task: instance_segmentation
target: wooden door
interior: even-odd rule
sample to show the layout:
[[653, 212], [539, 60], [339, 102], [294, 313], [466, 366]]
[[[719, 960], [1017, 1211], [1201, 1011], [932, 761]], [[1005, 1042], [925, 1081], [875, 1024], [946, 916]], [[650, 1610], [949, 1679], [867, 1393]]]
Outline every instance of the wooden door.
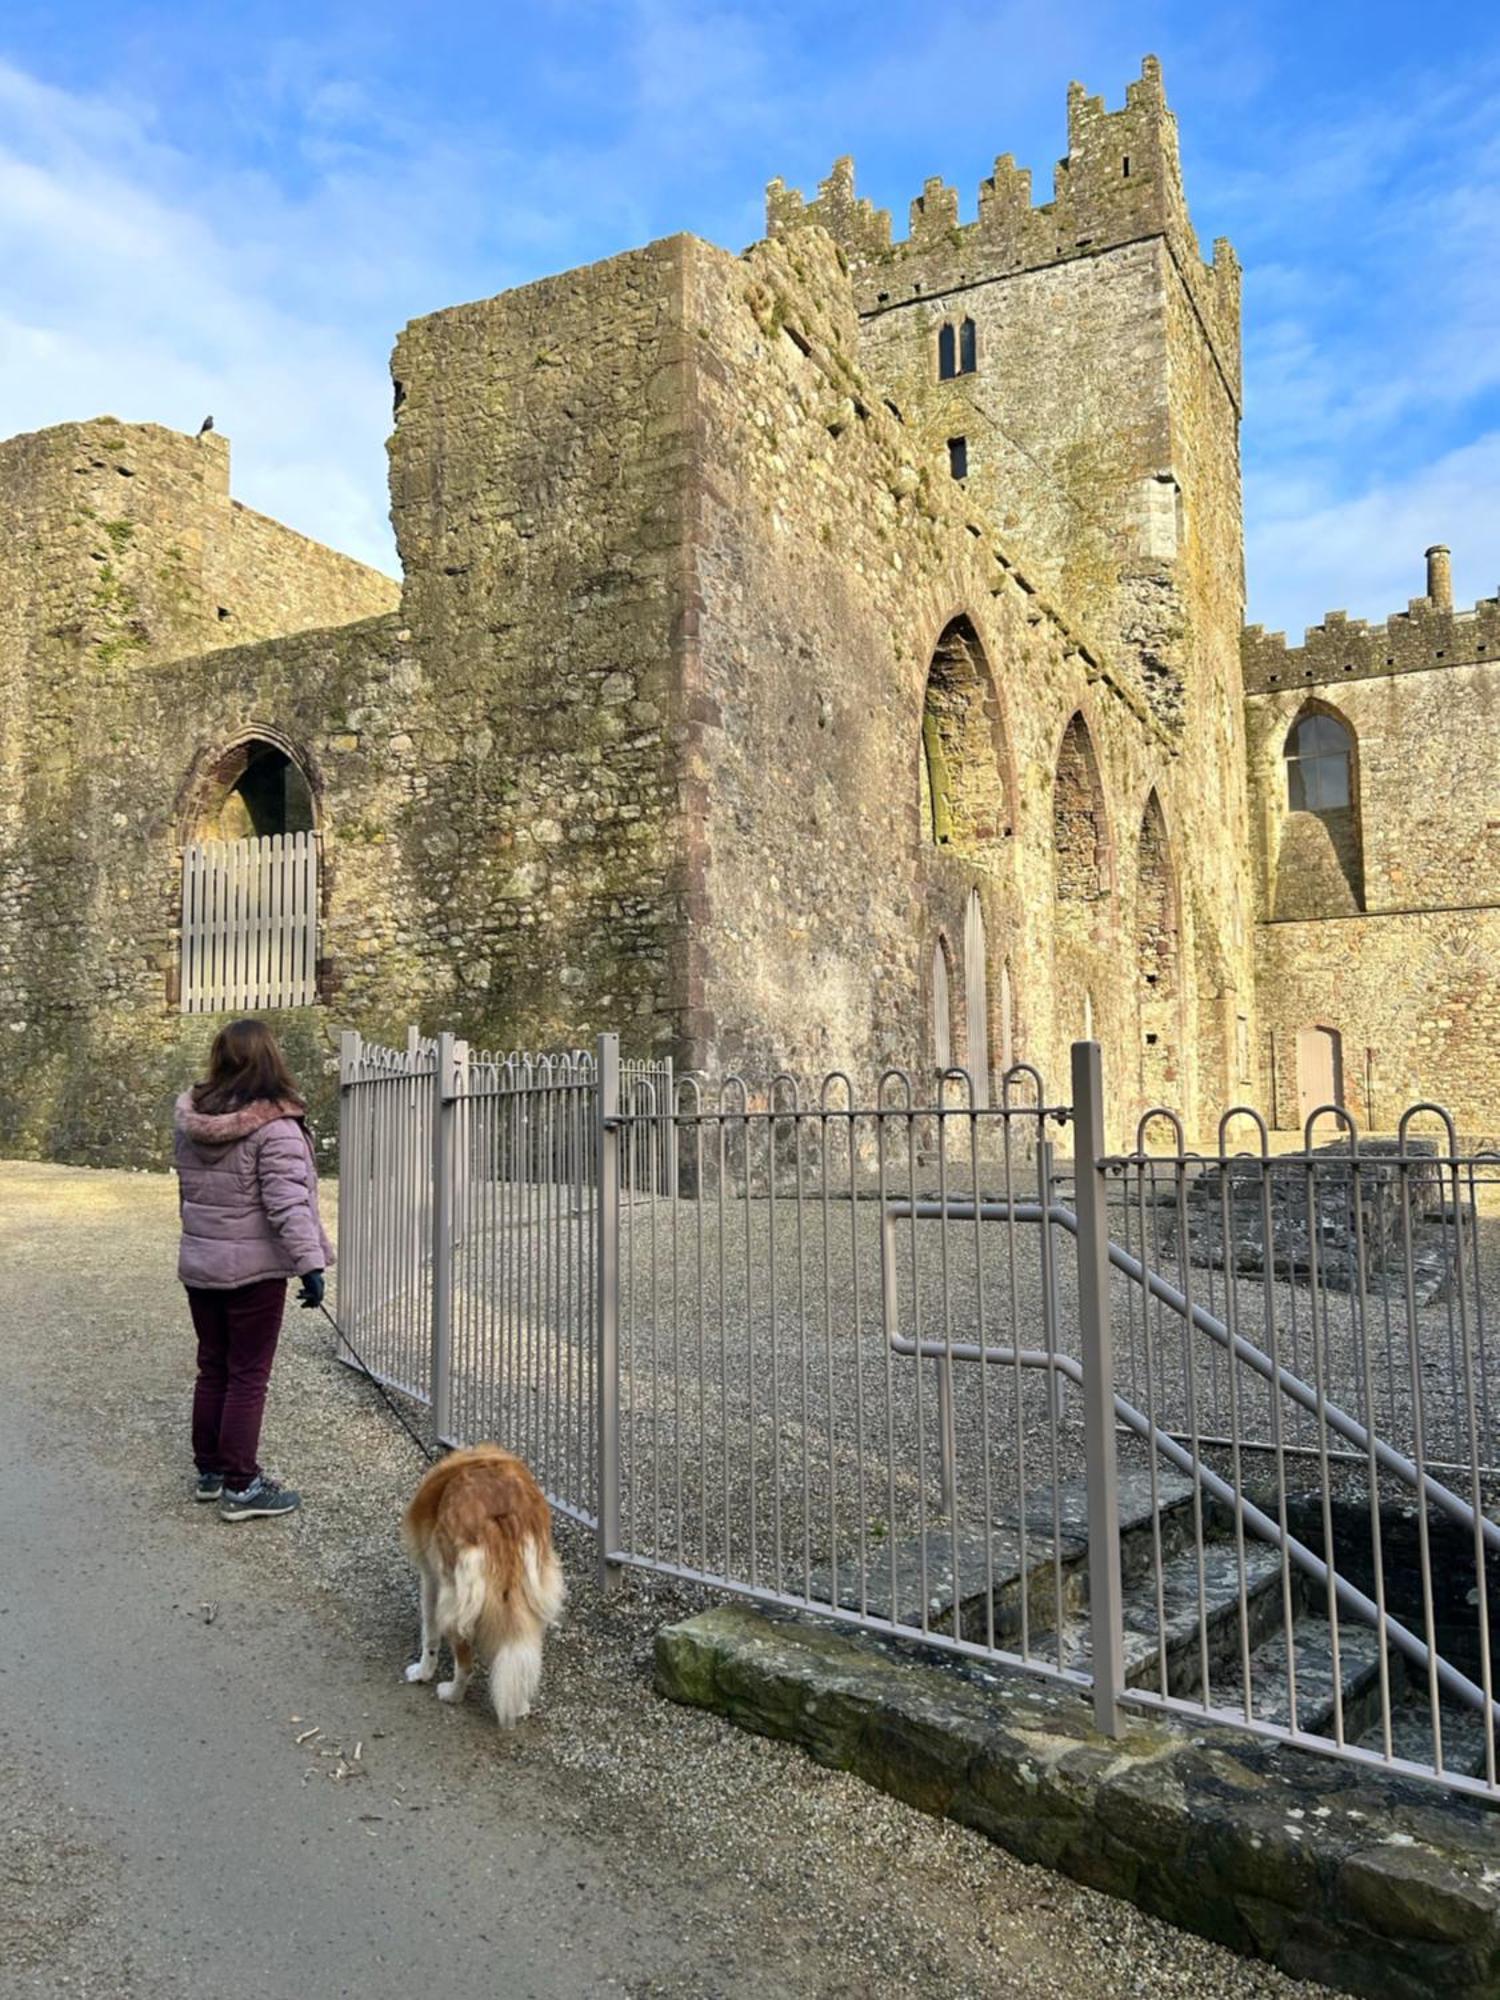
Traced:
[[1343, 1088], [1341, 1038], [1337, 1031], [1323, 1026], [1306, 1026], [1297, 1031], [1297, 1073], [1299, 1120], [1303, 1125], [1314, 1110], [1322, 1106], [1343, 1104]]

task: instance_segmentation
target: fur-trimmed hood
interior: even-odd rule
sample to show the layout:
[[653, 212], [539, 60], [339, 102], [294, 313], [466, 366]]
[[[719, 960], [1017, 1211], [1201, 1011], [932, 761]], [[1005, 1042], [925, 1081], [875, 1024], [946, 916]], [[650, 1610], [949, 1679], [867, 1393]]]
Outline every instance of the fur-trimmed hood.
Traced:
[[196, 1146], [210, 1151], [231, 1146], [281, 1117], [305, 1120], [305, 1106], [298, 1100], [258, 1100], [230, 1112], [214, 1114], [199, 1112], [194, 1105], [192, 1091], [183, 1091], [176, 1101], [174, 1115], [175, 1127]]

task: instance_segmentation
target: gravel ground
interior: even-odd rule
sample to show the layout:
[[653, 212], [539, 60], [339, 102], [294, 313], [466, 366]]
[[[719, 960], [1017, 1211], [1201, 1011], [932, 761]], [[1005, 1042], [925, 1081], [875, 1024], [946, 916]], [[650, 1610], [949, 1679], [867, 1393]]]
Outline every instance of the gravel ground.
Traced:
[[[695, 1969], [636, 1982], [637, 1995], [706, 1996], [749, 1991], [803, 1995], [972, 1994], [1099, 2000], [1101, 1996], [1309, 1996], [1316, 1992], [1007, 1856], [951, 1824], [929, 1820], [785, 1748], [660, 1701], [650, 1690], [651, 1643], [657, 1627], [706, 1600], [635, 1574], [605, 1600], [594, 1588], [589, 1540], [564, 1524], [559, 1538], [573, 1596], [568, 1620], [552, 1640], [539, 1713], [508, 1741], [500, 1742], [476, 1700], [454, 1724], [472, 1731], [472, 1753], [459, 1782], [485, 1787], [510, 1766], [562, 1788], [571, 1833], [587, 1832], [617, 1893], [635, 1883], [691, 1884], [705, 1935]], [[0, 1302], [8, 1357], [59, 1427], [104, 1456], [148, 1532], [152, 1512], [183, 1507], [190, 1349], [181, 1295], [171, 1278], [176, 1199], [166, 1178], [0, 1163]], [[293, 1592], [326, 1626], [326, 1645], [400, 1669], [415, 1636], [414, 1592], [394, 1531], [416, 1471], [412, 1449], [367, 1389], [331, 1361], [327, 1323], [293, 1312], [275, 1376], [265, 1438], [269, 1462], [307, 1495], [302, 1515], [226, 1539], [225, 1556], [252, 1613], [257, 1589]], [[65, 1958], [74, 1931], [109, 1924], [117, 1890], [91, 1856], [89, 1836], [32, 1791], [28, 1818], [7, 1812], [9, 1849], [30, 1874], [28, 1946]], [[412, 1729], [431, 1728], [431, 1716], [413, 1709]]]

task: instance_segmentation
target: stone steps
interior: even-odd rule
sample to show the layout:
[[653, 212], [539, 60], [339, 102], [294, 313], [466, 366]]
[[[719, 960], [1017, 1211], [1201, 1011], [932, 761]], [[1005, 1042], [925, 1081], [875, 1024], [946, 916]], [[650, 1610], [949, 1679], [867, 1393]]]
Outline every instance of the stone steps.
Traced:
[[[886, 1618], [913, 1629], [953, 1635], [956, 1603], [960, 1635], [988, 1644], [993, 1606], [993, 1643], [1003, 1647], [1018, 1646], [1022, 1629], [1023, 1572], [1028, 1631], [1049, 1634], [1057, 1623], [1059, 1583], [1063, 1621], [1069, 1625], [1087, 1601], [1087, 1491], [1079, 1484], [1060, 1489], [1055, 1509], [1050, 1495], [1026, 1506], [1024, 1513], [994, 1522], [989, 1535], [968, 1527], [930, 1526], [925, 1533], [868, 1545], [863, 1577], [856, 1564], [844, 1562], [836, 1576], [826, 1564], [810, 1576], [809, 1600]], [[1131, 1470], [1120, 1479], [1122, 1570], [1127, 1577], [1139, 1575], [1152, 1564], [1152, 1488], [1147, 1474]], [[1164, 1469], [1156, 1481], [1164, 1558], [1185, 1549], [1192, 1535], [1191, 1481]]]
[[[1467, 1776], [1484, 1776], [1486, 1761], [1485, 1729], [1479, 1713], [1445, 1701], [1441, 1703], [1442, 1769]], [[1399, 1701], [1393, 1700], [1391, 1754], [1422, 1765], [1435, 1763], [1435, 1750], [1427, 1690], [1409, 1685]], [[1384, 1738], [1379, 1716], [1355, 1739], [1360, 1747], [1384, 1754]], [[1497, 1737], [1497, 1756], [1500, 1756], [1500, 1737]]]
[[[1242, 1644], [1248, 1643], [1252, 1717], [1284, 1728], [1293, 1726], [1279, 1549], [1247, 1535], [1242, 1563], [1226, 1512], [1205, 1501], [1201, 1574], [1190, 1480], [1162, 1468], [1154, 1490], [1161, 1517], [1155, 1527], [1149, 1474], [1135, 1470], [1122, 1477], [1120, 1498], [1125, 1680], [1133, 1688], [1201, 1701], [1207, 1656], [1207, 1707], [1226, 1718], [1244, 1718]], [[1031, 1655], [1075, 1671], [1090, 1670], [1086, 1491], [1078, 1484], [1027, 1507], [1023, 1518], [998, 1523], [985, 1535], [940, 1525], [885, 1545], [869, 1545], [864, 1575], [854, 1565], [812, 1576], [810, 1600], [893, 1620], [901, 1626], [1019, 1652], [1024, 1625]], [[1305, 1578], [1292, 1572], [1297, 1729], [1308, 1734], [1335, 1735], [1334, 1634]], [[1379, 1656], [1375, 1631], [1349, 1618], [1339, 1619], [1338, 1665], [1344, 1739], [1381, 1750]], [[1408, 1688], [1404, 1662], [1393, 1650], [1388, 1656], [1394, 1754], [1427, 1763], [1433, 1750], [1424, 1689]], [[1445, 1701], [1442, 1712], [1446, 1766], [1465, 1775], [1483, 1771], [1484, 1741], [1479, 1718]], [[1157, 1575], [1158, 1549], [1165, 1631], [1159, 1635]], [[1246, 1632], [1241, 1627], [1242, 1577]]]
[[1050, 1534], [1029, 1526], [1024, 1538], [1017, 1527], [1000, 1525], [986, 1539], [982, 1534], [939, 1527], [868, 1550], [864, 1573], [854, 1563], [843, 1566], [835, 1577], [827, 1567], [812, 1573], [809, 1600], [894, 1621], [910, 1629], [953, 1635], [956, 1603], [960, 1635], [979, 1643], [989, 1643], [992, 1605], [994, 1643], [1007, 1648], [1020, 1638], [1023, 1592], [1030, 1626], [1048, 1630], [1055, 1622], [1059, 1571], [1065, 1619], [1082, 1607], [1086, 1588], [1086, 1543], [1066, 1534], [1055, 1544]]
[[[1296, 1680], [1295, 1726], [1308, 1734], [1334, 1735], [1335, 1702], [1334, 1639], [1329, 1621], [1317, 1613], [1304, 1612], [1294, 1629], [1292, 1657]], [[1379, 1647], [1374, 1629], [1341, 1618], [1338, 1631], [1338, 1683], [1341, 1689], [1344, 1735], [1350, 1741], [1379, 1718]], [[1294, 1726], [1285, 1634], [1278, 1630], [1250, 1654], [1251, 1709], [1255, 1719], [1287, 1727]], [[1244, 1682], [1237, 1663], [1211, 1684], [1210, 1705], [1243, 1716]]]

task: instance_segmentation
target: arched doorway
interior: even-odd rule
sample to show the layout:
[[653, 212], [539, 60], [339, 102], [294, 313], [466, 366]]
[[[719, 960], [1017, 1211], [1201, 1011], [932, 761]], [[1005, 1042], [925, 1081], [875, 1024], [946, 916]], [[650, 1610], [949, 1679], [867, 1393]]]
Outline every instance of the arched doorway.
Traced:
[[290, 747], [269, 734], [248, 734], [205, 762], [191, 789], [183, 821], [179, 995], [183, 1012], [211, 1013], [306, 1006], [316, 999], [319, 895], [319, 859], [313, 786]]

